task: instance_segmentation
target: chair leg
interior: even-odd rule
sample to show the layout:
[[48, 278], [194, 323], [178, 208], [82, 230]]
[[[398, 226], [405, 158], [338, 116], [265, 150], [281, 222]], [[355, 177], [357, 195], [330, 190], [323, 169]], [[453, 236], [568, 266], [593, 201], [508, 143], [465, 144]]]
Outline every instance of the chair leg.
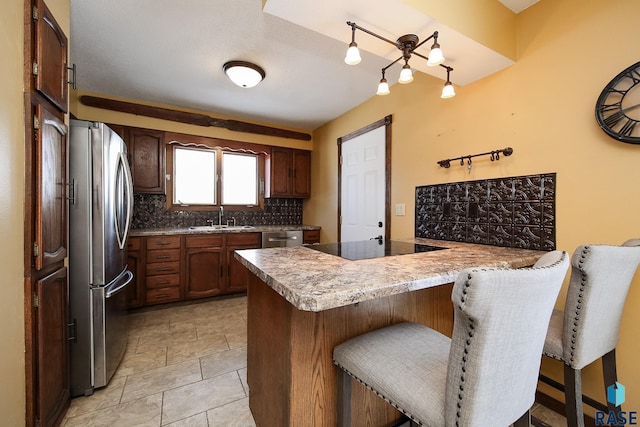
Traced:
[[584, 427], [584, 416], [582, 402], [581, 379], [581, 370], [572, 368], [564, 363], [565, 403], [567, 423], [567, 427]]
[[337, 383], [337, 400], [336, 404], [337, 408], [337, 423], [338, 427], [351, 427], [351, 377], [344, 371], [340, 369], [338, 374]]
[[[607, 388], [617, 382], [617, 377], [616, 362], [615, 349], [606, 354], [602, 358], [602, 363], [604, 382], [605, 392], [605, 396], [607, 396]], [[615, 406], [615, 403], [610, 403], [607, 399], [607, 406], [609, 411], [619, 413], [621, 412], [621, 405]]]
[[519, 419], [514, 422], [513, 427], [530, 427], [531, 425], [531, 411], [527, 410]]

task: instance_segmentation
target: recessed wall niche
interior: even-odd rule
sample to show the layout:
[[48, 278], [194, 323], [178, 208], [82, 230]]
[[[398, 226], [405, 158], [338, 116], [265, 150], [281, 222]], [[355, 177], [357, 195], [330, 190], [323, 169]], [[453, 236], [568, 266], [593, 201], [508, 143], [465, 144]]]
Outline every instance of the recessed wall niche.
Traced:
[[416, 187], [415, 236], [425, 238], [541, 250], [552, 250], [556, 248], [555, 202], [556, 188], [556, 173], [543, 174], [458, 182]]

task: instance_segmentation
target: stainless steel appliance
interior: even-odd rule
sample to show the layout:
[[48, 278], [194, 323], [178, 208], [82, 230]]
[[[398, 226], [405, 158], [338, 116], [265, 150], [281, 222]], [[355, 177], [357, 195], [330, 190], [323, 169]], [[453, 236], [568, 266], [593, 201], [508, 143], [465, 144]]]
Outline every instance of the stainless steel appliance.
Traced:
[[281, 247], [299, 246], [303, 244], [303, 230], [291, 230], [283, 231], [277, 230], [279, 231], [268, 231], [262, 232], [262, 248]]
[[70, 120], [69, 173], [71, 184], [69, 207], [69, 306], [72, 331], [70, 335], [71, 389], [72, 396], [92, 394], [94, 389], [107, 385], [123, 356], [127, 342], [126, 303], [126, 287], [132, 282], [133, 274], [127, 268], [126, 244], [131, 223], [133, 207], [133, 187], [124, 141], [104, 123]]

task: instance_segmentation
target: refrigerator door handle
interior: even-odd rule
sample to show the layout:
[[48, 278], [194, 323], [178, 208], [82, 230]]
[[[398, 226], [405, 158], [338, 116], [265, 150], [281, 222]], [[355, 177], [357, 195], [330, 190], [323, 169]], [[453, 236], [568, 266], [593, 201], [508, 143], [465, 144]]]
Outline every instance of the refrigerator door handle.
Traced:
[[[132, 178], [128, 163], [124, 153], [120, 152], [118, 155], [116, 171], [122, 169], [124, 177], [124, 188], [121, 189], [126, 193], [126, 209], [124, 229], [121, 229], [118, 219], [118, 214], [114, 215], [116, 236], [118, 241], [119, 249], [124, 249], [128, 236], [131, 225], [133, 206], [133, 191]], [[113, 191], [119, 191], [118, 186], [117, 185]]]
[[121, 153], [122, 163], [125, 172], [127, 191], [127, 216], [124, 237], [125, 244], [128, 238], [131, 226], [132, 221], [134, 204], [133, 189], [133, 183], [132, 176], [129, 164], [127, 158], [124, 153]]
[[111, 289], [111, 286], [108, 287], [105, 293], [105, 296], [107, 299], [118, 293], [118, 292], [124, 288], [132, 281], [134, 277], [132, 271], [126, 270], [115, 282], [119, 282], [119, 279], [123, 278], [122, 282], [116, 286]]

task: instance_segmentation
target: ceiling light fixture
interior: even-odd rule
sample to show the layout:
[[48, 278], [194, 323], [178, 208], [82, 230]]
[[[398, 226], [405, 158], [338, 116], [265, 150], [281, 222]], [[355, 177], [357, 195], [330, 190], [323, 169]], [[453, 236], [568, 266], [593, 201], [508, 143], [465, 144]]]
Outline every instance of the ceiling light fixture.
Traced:
[[229, 61], [223, 65], [223, 70], [232, 82], [241, 87], [246, 88], [254, 87], [264, 79], [266, 75], [264, 70], [256, 64], [244, 61]]
[[[379, 83], [377, 95], [385, 95], [389, 93], [389, 87], [385, 75], [386, 70], [399, 61], [404, 60], [404, 65], [402, 68], [398, 82], [402, 84], [410, 83], [413, 79], [413, 73], [409, 64], [410, 56], [415, 55], [426, 60], [428, 66], [441, 66], [447, 70], [447, 80], [443, 89], [442, 98], [449, 98], [455, 96], [455, 92], [450, 81], [450, 72], [454, 69], [442, 64], [445, 60], [442, 51], [438, 42], [438, 30], [424, 40], [420, 42], [418, 36], [414, 34], [407, 34], [400, 37], [394, 42], [360, 26], [353, 22], [347, 21], [352, 30], [352, 38], [344, 62], [350, 65], [355, 65], [361, 62], [361, 58], [355, 38], [355, 33], [356, 29], [364, 32], [379, 39], [395, 46], [403, 52], [401, 56], [382, 69], [382, 78]], [[428, 57], [414, 51], [419, 47], [433, 38], [433, 43]]]
[[453, 86], [449, 79], [450, 73], [453, 69], [453, 68], [446, 66], [447, 72], [447, 79], [442, 91], [441, 98], [446, 99], [455, 96], [455, 91]]

